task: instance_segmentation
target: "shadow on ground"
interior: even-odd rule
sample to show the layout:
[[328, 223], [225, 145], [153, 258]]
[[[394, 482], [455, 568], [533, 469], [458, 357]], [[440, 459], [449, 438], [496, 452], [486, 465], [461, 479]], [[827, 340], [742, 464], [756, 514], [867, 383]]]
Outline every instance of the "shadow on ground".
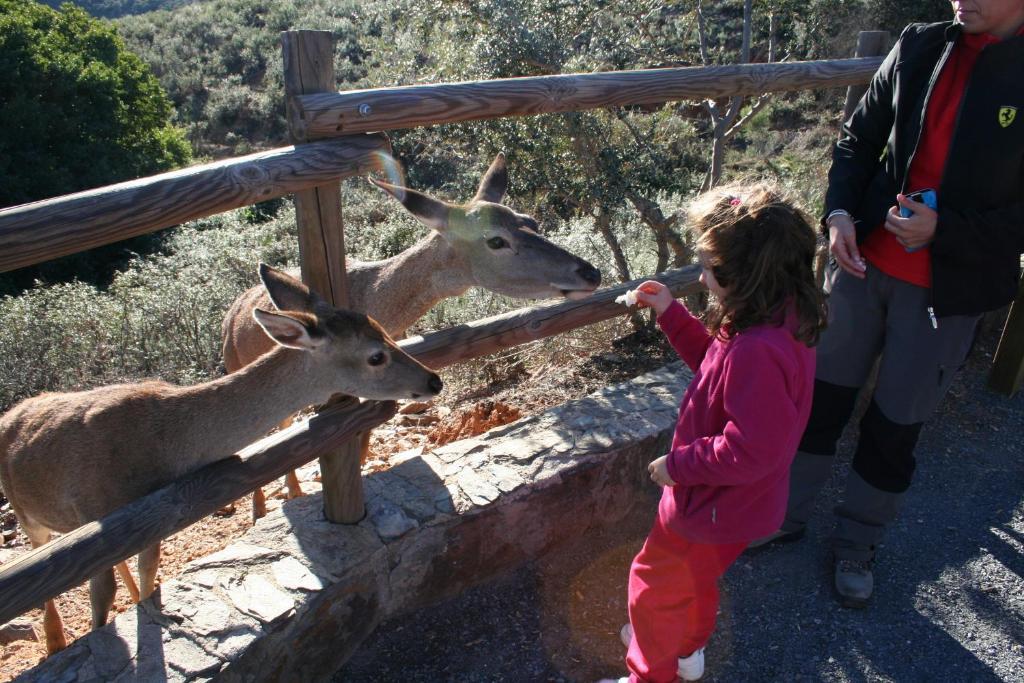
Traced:
[[[831, 509], [848, 465], [855, 429], [847, 429], [833, 479], [821, 498], [809, 535], [801, 542], [742, 556], [724, 578], [719, 627], [707, 649], [707, 681], [1024, 681], [1024, 403], [1024, 391], [1011, 400], [994, 394], [984, 387], [999, 331], [989, 325], [942, 406], [924, 430], [918, 452], [918, 473], [900, 518], [880, 550], [876, 572], [877, 592], [868, 610], [842, 610], [833, 600], [826, 555]], [[656, 499], [654, 490], [649, 501], [635, 506], [621, 524], [575, 540], [541, 562], [532, 563], [501, 580], [469, 591], [455, 599], [380, 626], [336, 675], [334, 681], [588, 681], [625, 674], [617, 631], [625, 619], [625, 582], [629, 563], [650, 525]]]

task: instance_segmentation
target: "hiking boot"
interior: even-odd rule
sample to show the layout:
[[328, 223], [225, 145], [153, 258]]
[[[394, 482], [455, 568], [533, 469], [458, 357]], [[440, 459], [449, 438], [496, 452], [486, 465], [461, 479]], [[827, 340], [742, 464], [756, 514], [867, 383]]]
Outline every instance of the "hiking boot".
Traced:
[[[704, 670], [704, 648], [701, 648], [696, 651], [687, 657], [682, 657], [678, 659], [678, 666], [677, 673], [678, 677], [684, 681], [694, 681], [698, 680], [702, 677]], [[633, 636], [633, 630], [631, 624], [627, 623], [620, 630], [620, 639], [628, 649]]]
[[862, 560], [836, 559], [834, 566], [834, 584], [841, 606], [855, 608], [865, 608], [873, 592], [872, 560]]
[[795, 542], [801, 540], [804, 536], [806, 532], [806, 528], [801, 528], [796, 531], [788, 532], [781, 529], [767, 536], [752, 541], [748, 544], [747, 549], [755, 549], [773, 545], [785, 544]]

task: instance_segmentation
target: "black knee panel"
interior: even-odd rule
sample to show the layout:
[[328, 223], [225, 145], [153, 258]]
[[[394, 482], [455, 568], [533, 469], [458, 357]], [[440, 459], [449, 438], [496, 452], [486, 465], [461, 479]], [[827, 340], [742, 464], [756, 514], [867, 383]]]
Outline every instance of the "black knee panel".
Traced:
[[815, 380], [812, 406], [808, 423], [798, 450], [808, 453], [820, 455], [834, 455], [836, 451], [836, 444], [853, 411], [859, 389], [858, 387], [844, 387], [819, 380]]
[[887, 418], [873, 400], [860, 423], [861, 429], [860, 437], [853, 461], [853, 469], [868, 483], [878, 489], [893, 493], [902, 493], [909, 488], [916, 463], [914, 452], [923, 422], [907, 425], [895, 423]]

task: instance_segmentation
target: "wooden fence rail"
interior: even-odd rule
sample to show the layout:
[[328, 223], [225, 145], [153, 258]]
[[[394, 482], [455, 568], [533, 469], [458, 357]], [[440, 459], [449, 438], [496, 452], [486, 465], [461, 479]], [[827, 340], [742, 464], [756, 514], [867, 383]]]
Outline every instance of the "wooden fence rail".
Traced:
[[685, 100], [694, 100], [813, 88], [833, 88], [867, 83], [883, 60], [877, 57], [838, 60], [675, 68], [518, 78], [448, 84], [422, 85], [297, 96], [289, 114], [294, 135], [310, 140], [362, 132], [390, 130], [474, 120]]
[[187, 221], [216, 214], [351, 176], [365, 174], [382, 166], [383, 155], [390, 155], [390, 144], [383, 135], [360, 135], [344, 139], [282, 148], [219, 162], [192, 167], [122, 183], [0, 210], [0, 272], [16, 269], [151, 232]]
[[4, 623], [83, 582], [99, 571], [106, 569], [175, 533], [262, 485], [311, 460], [323, 449], [336, 446], [390, 419], [396, 411], [395, 402], [366, 402], [344, 410], [328, 410], [303, 423], [299, 423], [254, 443], [235, 456], [211, 464], [72, 532], [18, 557], [0, 568], [0, 623]]
[[[120, 509], [102, 519], [75, 530], [0, 567], [0, 624], [87, 580], [92, 575], [177, 532], [245, 494], [349, 440], [355, 434], [387, 421], [395, 412], [394, 402], [364, 402], [353, 407], [333, 408], [254, 443], [239, 454], [214, 463]], [[585, 299], [523, 309], [401, 342], [404, 349], [435, 369], [625, 314], [626, 309], [613, 299], [643, 281], [639, 280], [601, 291]], [[701, 291], [699, 266], [690, 266], [656, 275], [677, 297]]]

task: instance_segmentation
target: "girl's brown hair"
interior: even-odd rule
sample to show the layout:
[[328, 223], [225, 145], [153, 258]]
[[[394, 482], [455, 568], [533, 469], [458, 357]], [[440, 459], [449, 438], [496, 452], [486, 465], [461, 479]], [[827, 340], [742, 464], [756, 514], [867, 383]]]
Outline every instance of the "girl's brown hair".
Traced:
[[792, 306], [798, 322], [795, 338], [809, 346], [815, 345], [826, 324], [825, 298], [814, 280], [813, 268], [817, 237], [805, 214], [776, 188], [763, 182], [751, 185], [734, 184], [718, 187], [699, 196], [690, 207], [689, 223], [697, 238], [696, 242], [704, 267], [711, 270], [718, 283], [727, 291], [718, 303], [708, 310], [706, 324], [713, 335], [724, 336], [767, 322], [783, 323], [788, 307]]

